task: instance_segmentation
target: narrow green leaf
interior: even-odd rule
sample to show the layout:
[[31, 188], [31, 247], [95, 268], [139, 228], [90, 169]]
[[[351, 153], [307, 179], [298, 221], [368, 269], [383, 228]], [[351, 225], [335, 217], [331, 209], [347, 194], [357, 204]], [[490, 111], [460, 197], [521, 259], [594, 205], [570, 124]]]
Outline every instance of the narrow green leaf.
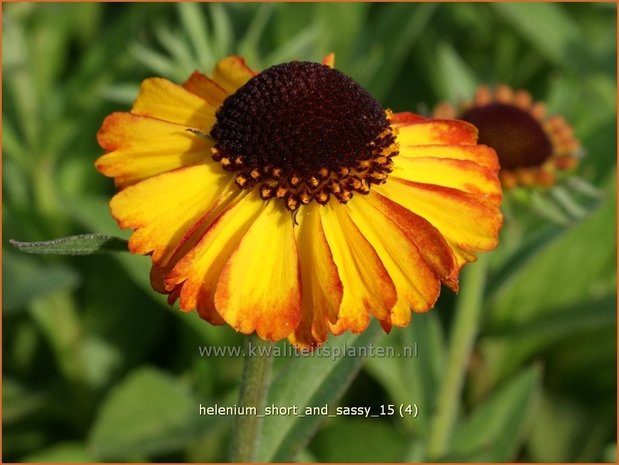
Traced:
[[210, 3], [208, 6], [212, 19], [213, 31], [213, 39], [217, 56], [221, 58], [231, 53], [234, 35], [230, 19], [223, 3]]
[[552, 195], [555, 201], [573, 218], [578, 219], [582, 219], [588, 214], [588, 210], [584, 207], [577, 203], [577, 201], [573, 198], [571, 193], [565, 187], [561, 186], [556, 186], [550, 190], [550, 195]]
[[577, 302], [584, 302], [597, 299], [616, 288], [614, 281], [616, 273], [616, 187], [613, 181], [613, 185], [606, 194], [608, 198], [585, 220], [567, 230], [540, 250], [518, 269], [514, 270], [512, 274], [495, 293], [492, 299], [489, 321], [494, 329], [500, 326], [512, 328], [516, 323], [523, 323], [559, 311]]
[[[374, 322], [367, 330], [359, 335], [348, 334], [338, 337], [336, 343], [328, 343], [320, 349], [323, 356], [316, 355], [294, 359], [279, 374], [272, 384], [266, 406], [273, 404], [281, 406], [296, 406], [301, 414], [306, 407], [322, 407], [326, 405], [333, 406], [345, 391], [364, 361], [363, 357], [351, 356], [349, 352], [355, 352], [371, 343], [380, 331], [379, 325]], [[265, 417], [260, 437], [257, 461], [264, 462], [274, 462], [291, 461], [325, 419], [322, 415], [307, 416], [303, 418], [291, 415]]]
[[318, 39], [318, 53], [325, 54], [332, 52], [336, 52], [336, 64], [338, 69], [349, 70], [352, 64], [352, 53], [359, 44], [362, 35], [366, 33], [364, 23], [371, 3], [326, 3], [316, 2], [312, 7], [314, 21], [320, 24], [323, 32]]
[[11, 245], [23, 252], [35, 254], [83, 255], [87, 255], [108, 252], [128, 251], [128, 242], [123, 239], [113, 236], [93, 233], [66, 237], [48, 241], [28, 242], [23, 242], [14, 240], [10, 240]]
[[523, 440], [536, 406], [535, 402], [539, 393], [541, 372], [537, 366], [532, 366], [521, 371], [486, 401], [475, 409], [468, 418], [457, 427], [451, 445], [448, 461], [503, 462], [513, 460]]
[[256, 68], [261, 69], [259, 46], [260, 41], [266, 29], [267, 24], [273, 13], [274, 7], [274, 3], [261, 3], [258, 8], [243, 37], [239, 40], [238, 49], [239, 53], [250, 63]]
[[[370, 462], [387, 463], [400, 463], [405, 455], [409, 439], [393, 428], [390, 424], [379, 419], [360, 419], [356, 418], [346, 419], [338, 418], [319, 432], [312, 443], [312, 449], [316, 451], [317, 463], [349, 462], [364, 463]], [[371, 440], [362, 441], [358, 438], [371, 438]]]
[[444, 338], [436, 311], [423, 314], [415, 314], [411, 325], [407, 328], [383, 337], [378, 341], [382, 344], [395, 346], [396, 357], [378, 358], [369, 358], [366, 362], [365, 369], [381, 383], [389, 393], [394, 403], [399, 404], [410, 404], [414, 403], [425, 406], [420, 409], [418, 417], [413, 420], [407, 418], [402, 422], [403, 426], [413, 434], [425, 435], [428, 429], [428, 424], [431, 414], [434, 410], [435, 394], [444, 369], [446, 356]]
[[124, 105], [129, 106], [134, 102], [139, 93], [139, 85], [135, 83], [116, 83], [106, 86], [100, 89], [100, 96], [112, 102]]
[[585, 43], [586, 39], [574, 19], [565, 12], [559, 4], [543, 3], [497, 3], [491, 5], [510, 22], [533, 47], [546, 56], [546, 58], [556, 63], [572, 69], [577, 69], [590, 61], [579, 45]]
[[199, 65], [192, 55], [190, 47], [183, 36], [176, 34], [169, 29], [164, 27], [161, 27], [156, 30], [156, 35], [159, 41], [164, 47], [168, 53], [174, 60], [176, 64], [176, 72], [175, 77], [177, 77], [179, 82], [183, 80], [195, 70], [199, 68]]
[[270, 54], [263, 62], [267, 65], [271, 65], [297, 59], [302, 56], [310, 56], [316, 41], [320, 34], [320, 28], [315, 24], [313, 23], [301, 30], [288, 41], [283, 44]]
[[207, 25], [203, 12], [203, 5], [187, 2], [182, 2], [177, 4], [180, 18], [183, 29], [187, 34], [198, 60], [200, 67], [202, 71], [210, 71], [214, 64], [214, 58], [210, 43]]
[[391, 4], [388, 11], [379, 18], [378, 30], [377, 35], [381, 35], [384, 43], [389, 45], [384, 54], [384, 60], [374, 76], [369, 86], [373, 93], [379, 100], [383, 100], [390, 90], [405, 62], [412, 52], [413, 47], [428, 25], [438, 6], [439, 5], [432, 3], [418, 4]]
[[68, 292], [58, 292], [41, 299], [34, 300], [30, 306], [30, 314], [38, 329], [47, 340], [60, 370], [65, 378], [74, 384], [89, 384], [86, 362], [83, 356], [84, 344], [84, 332], [83, 321], [76, 308], [75, 301]]
[[[532, 462], [563, 462], [567, 463], [580, 462], [591, 462], [601, 459], [598, 455], [579, 457], [589, 441], [599, 441], [595, 450], [600, 451], [610, 434], [610, 424], [605, 424], [588, 406], [578, 403], [567, 397], [557, 396], [557, 392], [550, 392], [545, 390], [541, 396], [527, 443], [527, 449]], [[552, 434], [547, 433], [552, 430]]]
[[569, 225], [572, 221], [568, 214], [564, 210], [561, 206], [544, 192], [530, 191], [531, 192], [526, 192], [528, 204], [532, 210], [536, 212], [541, 217], [551, 221], [560, 225]]
[[161, 53], [155, 51], [139, 43], [135, 43], [130, 45], [129, 49], [134, 58], [139, 61], [152, 71], [155, 72], [161, 76], [172, 78], [176, 78], [178, 71], [174, 62], [167, 56]]
[[113, 389], [102, 405], [89, 436], [89, 450], [100, 458], [125, 459], [137, 455], [168, 451], [184, 444], [199, 433], [201, 421], [198, 412], [199, 405], [185, 386], [176, 379], [163, 372], [153, 368], [143, 368], [133, 372]]
[[450, 44], [442, 43], [437, 48], [437, 67], [440, 71], [436, 80], [442, 84], [440, 92], [441, 97], [452, 102], [457, 102], [465, 100], [474, 94], [477, 83], [473, 72], [462, 58]]

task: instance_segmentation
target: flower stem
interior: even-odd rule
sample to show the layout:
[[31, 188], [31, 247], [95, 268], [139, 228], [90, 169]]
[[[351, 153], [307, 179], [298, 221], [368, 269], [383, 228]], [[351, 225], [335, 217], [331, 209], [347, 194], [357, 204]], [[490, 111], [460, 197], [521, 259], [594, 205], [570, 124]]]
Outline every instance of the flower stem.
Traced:
[[466, 372], [475, 340], [478, 332], [484, 292], [488, 259], [486, 255], [482, 255], [477, 262], [464, 270], [464, 277], [455, 311], [455, 318], [452, 331], [445, 375], [438, 394], [436, 408], [436, 414], [430, 429], [428, 441], [428, 458], [432, 461], [438, 460], [446, 455], [458, 415], [460, 400]]
[[[245, 362], [239, 400], [239, 408], [255, 407], [258, 415], [263, 412], [270, 382], [271, 367], [273, 361], [271, 348], [272, 343], [264, 341], [254, 335], [248, 338], [248, 346], [245, 353]], [[231, 443], [230, 456], [230, 462], [240, 463], [245, 462], [255, 462], [257, 453], [262, 419], [255, 415], [237, 415]]]

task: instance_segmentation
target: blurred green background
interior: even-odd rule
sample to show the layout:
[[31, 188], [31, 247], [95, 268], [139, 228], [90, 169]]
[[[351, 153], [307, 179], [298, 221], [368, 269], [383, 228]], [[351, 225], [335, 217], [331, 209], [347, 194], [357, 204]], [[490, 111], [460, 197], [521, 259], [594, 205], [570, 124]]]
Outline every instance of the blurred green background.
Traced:
[[480, 329], [467, 372], [454, 435], [444, 456], [429, 457], [426, 443], [443, 378], [456, 296], [445, 288], [435, 311], [415, 317], [412, 326], [384, 336], [373, 327], [361, 336], [344, 335], [331, 343], [395, 345], [418, 343], [419, 358], [329, 359], [276, 359], [272, 400], [281, 405], [344, 405], [419, 404], [419, 418], [272, 419], [265, 423], [260, 460], [369, 461], [616, 461], [616, 4], [32, 4], [3, 4], [3, 460], [8, 461], [224, 461], [232, 419], [199, 417], [197, 406], [235, 403], [243, 360], [236, 357], [204, 358], [198, 354], [198, 345], [241, 345], [244, 339], [229, 328], [212, 328], [196, 316], [171, 309], [148, 283], [149, 259], [122, 253], [84, 257], [35, 256], [18, 253], [7, 240], [35, 241], [88, 232], [120, 234], [106, 206], [115, 188], [94, 170], [93, 162], [101, 153], [94, 136], [107, 113], [129, 109], [142, 79], [156, 74], [182, 83], [195, 68], [209, 73], [215, 61], [231, 53], [242, 54], [254, 70], [294, 59], [320, 61], [327, 52], [336, 51], [336, 66], [368, 88], [388, 108], [428, 113], [437, 101], [470, 98], [477, 84], [505, 84], [526, 89], [572, 123], [586, 153], [576, 176], [548, 192], [515, 190], [507, 197], [501, 247], [491, 254]]

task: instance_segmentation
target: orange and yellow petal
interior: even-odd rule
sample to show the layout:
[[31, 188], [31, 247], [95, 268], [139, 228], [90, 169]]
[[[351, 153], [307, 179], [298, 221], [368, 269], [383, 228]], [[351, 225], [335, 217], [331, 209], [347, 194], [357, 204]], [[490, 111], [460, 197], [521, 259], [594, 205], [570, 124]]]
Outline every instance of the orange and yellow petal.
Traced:
[[346, 210], [346, 206], [335, 202], [331, 202], [320, 209], [321, 222], [343, 286], [343, 294], [337, 322], [329, 325], [333, 334], [340, 334], [347, 330], [357, 333], [366, 329], [370, 321], [370, 315], [374, 315], [378, 320], [390, 322], [391, 310], [397, 301], [396, 289], [390, 276], [375, 250], [352, 220]]
[[478, 194], [479, 198], [488, 200], [499, 205], [502, 197], [501, 186], [495, 171], [488, 169], [473, 161], [448, 158], [411, 158], [400, 155], [394, 159], [395, 166], [390, 176], [414, 182], [438, 185], [456, 189], [473, 194]]
[[229, 94], [233, 94], [249, 80], [257, 74], [246, 65], [244, 59], [238, 56], [230, 56], [218, 62], [213, 71], [213, 80]]
[[407, 158], [444, 158], [456, 160], [463, 160], [473, 162], [495, 172], [500, 169], [496, 152], [490, 147], [483, 145], [439, 145], [400, 145], [398, 158], [394, 159], [396, 163], [400, 157]]
[[289, 341], [296, 346], [310, 348], [318, 346], [326, 341], [329, 330], [329, 323], [336, 323], [343, 293], [343, 286], [321, 223], [320, 206], [313, 203], [303, 209], [301, 213], [297, 216], [299, 224], [295, 231], [301, 267], [302, 297], [302, 315], [301, 320], [294, 333], [289, 336]]
[[378, 192], [424, 218], [440, 231], [452, 248], [459, 266], [475, 260], [474, 252], [492, 250], [498, 243], [498, 233], [502, 223], [502, 216], [498, 207], [494, 202], [480, 200], [476, 195], [455, 189], [436, 185], [419, 183], [393, 178], [387, 183], [376, 188]]
[[214, 81], [209, 78], [205, 75], [197, 71], [195, 71], [183, 85], [185, 89], [205, 100], [207, 103], [216, 108], [220, 107], [227, 96], [228, 95], [225, 90]]
[[247, 231], [263, 210], [265, 204], [251, 195], [245, 195], [230, 204], [212, 223], [194, 247], [180, 259], [170, 271], [164, 276], [165, 285], [168, 290], [179, 289], [180, 309], [187, 311], [197, 309], [201, 317], [214, 324], [225, 324], [224, 320], [215, 307], [215, 292], [218, 280], [226, 263]]
[[472, 145], [476, 144], [478, 132], [474, 126], [466, 122], [455, 120], [420, 120], [416, 122], [399, 123], [392, 120], [392, 126], [398, 129], [397, 141], [401, 146], [414, 145], [430, 145], [437, 144], [448, 145], [452, 144], [457, 145]]
[[156, 176], [126, 188], [114, 196], [110, 203], [112, 214], [122, 228], [130, 228], [135, 230], [129, 241], [129, 251], [138, 254], [152, 254], [153, 263], [165, 263], [187, 232], [206, 214], [236, 192], [230, 188], [230, 181], [217, 164], [209, 163], [190, 166]]
[[379, 212], [387, 217], [396, 224], [407, 236], [408, 240], [415, 244], [427, 265], [431, 268], [436, 276], [445, 284], [455, 291], [458, 291], [458, 270], [456, 266], [456, 258], [450, 246], [439, 230], [423, 218], [399, 204], [375, 191], [367, 197], [369, 203]]
[[329, 66], [330, 68], [334, 68], [335, 66], [335, 55], [332, 51], [330, 54], [326, 55], [323, 59], [322, 63], [325, 65]]
[[295, 330], [301, 318], [301, 290], [299, 258], [290, 213], [277, 202], [264, 202], [257, 198], [256, 202], [265, 205], [260, 214], [253, 222], [224, 266], [218, 281], [214, 299], [216, 309], [225, 321], [238, 331], [247, 334], [256, 332], [259, 337], [269, 340], [278, 340], [288, 336]]
[[108, 152], [95, 162], [96, 168], [105, 175], [114, 178], [117, 186], [123, 188], [140, 181], [165, 172], [204, 161], [209, 158], [212, 142], [187, 132], [184, 126], [144, 116], [138, 116], [127, 113], [114, 113], [105, 119], [97, 135], [98, 143]]
[[130, 112], [136, 115], [147, 116], [198, 129], [204, 132], [208, 133], [214, 124], [216, 108], [205, 100], [181, 86], [162, 78], [149, 78], [142, 82], [139, 95]]
[[390, 322], [397, 326], [405, 326], [410, 322], [411, 310], [422, 312], [430, 309], [438, 297], [440, 290], [440, 282], [437, 276], [424, 260], [418, 248], [396, 224], [381, 212], [373, 208], [371, 202], [362, 197], [348, 204], [351, 219], [363, 235], [373, 247], [393, 282], [397, 293], [397, 301], [390, 316]]

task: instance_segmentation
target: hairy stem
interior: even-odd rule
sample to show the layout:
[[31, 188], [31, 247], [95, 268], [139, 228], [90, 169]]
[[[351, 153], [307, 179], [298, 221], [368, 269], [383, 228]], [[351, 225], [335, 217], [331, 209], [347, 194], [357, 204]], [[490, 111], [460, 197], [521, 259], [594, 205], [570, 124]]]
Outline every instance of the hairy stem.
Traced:
[[[254, 335], [248, 339], [248, 346], [245, 353], [245, 362], [239, 400], [239, 407], [255, 407], [258, 414], [263, 411], [269, 387], [272, 362], [271, 343], [262, 340]], [[230, 462], [254, 462], [258, 448], [262, 419], [256, 415], [237, 415], [231, 443], [230, 456]]]

